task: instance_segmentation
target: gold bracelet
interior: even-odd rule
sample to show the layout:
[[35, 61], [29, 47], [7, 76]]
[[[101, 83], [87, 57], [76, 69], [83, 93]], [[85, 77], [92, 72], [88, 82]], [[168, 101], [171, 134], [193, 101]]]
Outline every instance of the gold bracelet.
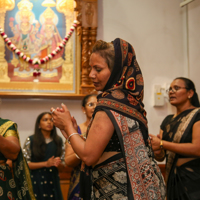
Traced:
[[160, 148], [163, 149], [163, 140], [161, 140], [160, 143]]
[[75, 153], [75, 156], [79, 159], [81, 158]]
[[69, 136], [67, 139], [67, 140], [70, 145], [70, 139], [69, 141], [70, 137], [72, 137], [74, 135], [78, 134], [79, 136], [79, 133], [73, 133], [70, 135]]

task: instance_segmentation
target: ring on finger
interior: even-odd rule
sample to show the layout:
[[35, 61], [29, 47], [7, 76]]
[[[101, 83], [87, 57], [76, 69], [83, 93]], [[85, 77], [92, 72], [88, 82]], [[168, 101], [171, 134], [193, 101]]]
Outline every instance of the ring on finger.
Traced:
[[54, 108], [51, 112], [52, 115], [55, 110]]

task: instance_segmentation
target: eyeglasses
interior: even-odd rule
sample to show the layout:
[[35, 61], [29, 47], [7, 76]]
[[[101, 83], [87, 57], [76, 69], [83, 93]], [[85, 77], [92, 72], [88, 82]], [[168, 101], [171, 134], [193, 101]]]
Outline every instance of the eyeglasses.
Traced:
[[175, 87], [171, 87], [165, 91], [167, 92], [165, 93], [169, 93], [170, 91], [174, 93], [181, 89], [189, 89], [186, 87], [174, 86]]
[[86, 105], [86, 106], [91, 107], [96, 107], [97, 103], [95, 102], [88, 102]]

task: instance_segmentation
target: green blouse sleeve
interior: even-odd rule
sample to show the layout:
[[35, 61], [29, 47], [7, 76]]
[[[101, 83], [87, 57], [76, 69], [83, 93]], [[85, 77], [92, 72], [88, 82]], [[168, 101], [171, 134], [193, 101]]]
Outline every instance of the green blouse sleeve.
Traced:
[[11, 136], [13, 136], [19, 138], [18, 136], [17, 129], [16, 125], [13, 124], [13, 125], [9, 127], [4, 136], [5, 138]]

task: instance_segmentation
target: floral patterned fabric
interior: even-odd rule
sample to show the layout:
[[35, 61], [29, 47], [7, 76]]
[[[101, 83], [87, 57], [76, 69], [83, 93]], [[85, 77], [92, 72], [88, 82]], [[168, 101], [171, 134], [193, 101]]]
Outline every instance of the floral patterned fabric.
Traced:
[[123, 115], [136, 120], [140, 123], [140, 127], [143, 129], [142, 134], [145, 141], [148, 139], [148, 135], [146, 113], [143, 102], [144, 88], [144, 82], [141, 70], [138, 63], [136, 59], [136, 55], [134, 49], [131, 44], [124, 40], [117, 37], [113, 42], [115, 53], [115, 57], [114, 66], [109, 79], [102, 93], [98, 95], [98, 103], [95, 110], [95, 113], [103, 108], [109, 109], [119, 113]]
[[93, 181], [93, 187], [94, 199], [118, 200], [119, 199], [128, 200], [127, 195], [127, 176], [125, 163], [121, 153], [119, 153], [106, 161], [98, 165], [94, 168], [92, 173]]
[[[21, 148], [20, 151], [16, 160], [12, 161], [13, 165], [13, 175], [10, 168], [6, 163], [6, 165], [0, 164], [0, 199], [5, 200], [35, 200], [32, 187], [30, 175], [28, 166], [22, 153], [22, 152]], [[17, 125], [13, 122], [9, 120], [0, 118], [0, 134], [4, 137], [12, 136], [20, 138], [19, 137], [17, 129]], [[1, 152], [0, 155], [0, 160], [6, 160], [6, 159]]]
[[108, 115], [113, 121], [116, 131], [117, 129], [118, 136], [122, 144], [124, 151], [124, 156], [126, 165], [128, 181], [128, 185], [130, 185], [132, 196], [130, 195], [129, 199], [154, 200], [163, 200], [165, 197], [165, 186], [164, 179], [158, 166], [156, 162], [153, 158], [153, 154], [152, 150], [150, 146], [146, 146], [140, 129], [139, 124], [136, 120], [131, 119], [113, 111]]
[[158, 166], [153, 158], [153, 153], [151, 148], [148, 143], [148, 129], [146, 115], [143, 102], [144, 88], [144, 83], [141, 70], [137, 62], [135, 52], [131, 44], [122, 39], [118, 38], [113, 41], [115, 56], [114, 66], [108, 81], [102, 93], [98, 95], [98, 103], [95, 109], [94, 116], [99, 111], [105, 111], [111, 120], [117, 133], [122, 151], [127, 177], [127, 196], [122, 198], [131, 200], [135, 199], [148, 200], [163, 200], [165, 197], [165, 186], [163, 177]]
[[153, 151], [149, 145], [146, 146], [140, 129], [139, 123], [135, 120], [131, 119], [113, 111], [109, 111], [105, 109], [104, 110], [112, 121], [118, 136], [122, 149], [122, 153], [120, 153], [95, 166], [92, 170], [93, 184], [92, 195], [91, 200], [110, 199], [116, 199], [131, 200], [135, 199], [140, 200], [165, 200], [166, 189], [164, 179], [158, 166], [153, 156]]

